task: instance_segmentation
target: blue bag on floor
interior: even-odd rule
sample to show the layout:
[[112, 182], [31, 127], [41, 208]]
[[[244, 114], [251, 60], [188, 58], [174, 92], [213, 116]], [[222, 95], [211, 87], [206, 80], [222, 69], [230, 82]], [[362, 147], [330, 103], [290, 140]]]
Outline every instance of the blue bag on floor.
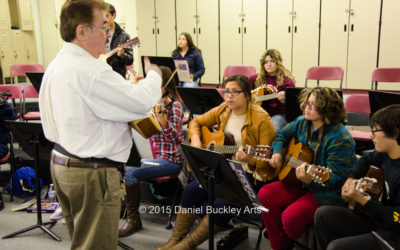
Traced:
[[[34, 195], [36, 186], [35, 179], [35, 173], [34, 169], [28, 166], [27, 166], [19, 168], [14, 174], [13, 179], [13, 193], [16, 195]], [[41, 187], [43, 183], [41, 179], [39, 180], [40, 184], [40, 188]]]

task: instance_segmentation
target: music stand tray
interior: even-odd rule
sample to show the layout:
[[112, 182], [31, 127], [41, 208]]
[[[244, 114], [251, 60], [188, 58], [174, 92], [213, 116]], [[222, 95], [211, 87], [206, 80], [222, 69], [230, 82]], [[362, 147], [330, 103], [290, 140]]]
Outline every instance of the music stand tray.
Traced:
[[216, 88], [197, 88], [177, 87], [177, 90], [185, 105], [190, 111], [190, 118], [195, 114], [202, 114], [217, 106], [219, 106], [224, 100], [219, 93]]
[[[44, 232], [50, 236], [57, 241], [61, 241], [61, 238], [59, 237], [48, 228], [45, 227], [45, 225], [50, 225], [50, 227], [54, 226], [57, 222], [56, 220], [54, 221], [42, 223], [41, 206], [41, 189], [39, 179], [39, 146], [41, 146], [41, 150], [52, 149], [52, 143], [51, 143], [45, 139], [41, 123], [33, 122], [32, 123], [15, 121], [6, 121], [6, 124], [12, 133], [14, 137], [20, 144], [23, 150], [32, 157], [34, 158], [35, 178], [36, 206], [37, 204], [37, 224], [31, 226], [5, 236], [1, 239], [7, 239], [29, 231], [34, 229], [39, 228]], [[49, 156], [51, 151], [48, 151]]]

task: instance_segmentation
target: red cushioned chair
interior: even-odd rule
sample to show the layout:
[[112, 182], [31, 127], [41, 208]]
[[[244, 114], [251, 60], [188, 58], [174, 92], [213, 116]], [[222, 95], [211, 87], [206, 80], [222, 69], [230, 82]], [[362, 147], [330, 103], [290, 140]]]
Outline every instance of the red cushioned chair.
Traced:
[[319, 86], [319, 81], [322, 80], [340, 80], [340, 89], [342, 89], [342, 85], [344, 73], [344, 69], [338, 66], [313, 66], [307, 70], [306, 78], [305, 82], [305, 86], [307, 89], [307, 84], [308, 80], [317, 80], [317, 86]]
[[369, 116], [371, 112], [370, 110], [369, 95], [367, 94], [353, 94], [349, 96], [348, 96], [345, 101], [345, 108], [347, 112], [348, 117], [347, 118], [347, 125], [360, 126], [368, 126], [369, 122]]
[[44, 72], [45, 70], [42, 64], [15, 64], [10, 67], [10, 71], [11, 83], [13, 83], [14, 76], [15, 78], [16, 76], [18, 81], [18, 76], [25, 76], [26, 78], [26, 72]]
[[[400, 68], [377, 68], [373, 71], [372, 75], [371, 90], [377, 90], [378, 81], [379, 82], [400, 82]], [[375, 87], [374, 89], [374, 85], [375, 82]]]
[[236, 74], [242, 74], [248, 77], [249, 77], [252, 75], [256, 74], [256, 68], [255, 66], [239, 65], [229, 65], [225, 68], [223, 77], [225, 78]]
[[23, 120], [27, 121], [28, 120], [40, 120], [40, 111], [26, 112], [25, 103], [26, 105], [26, 98], [38, 98], [39, 94], [38, 93], [34, 87], [33, 84], [27, 84], [22, 90], [22, 96], [23, 94], [22, 103], [22, 116]]

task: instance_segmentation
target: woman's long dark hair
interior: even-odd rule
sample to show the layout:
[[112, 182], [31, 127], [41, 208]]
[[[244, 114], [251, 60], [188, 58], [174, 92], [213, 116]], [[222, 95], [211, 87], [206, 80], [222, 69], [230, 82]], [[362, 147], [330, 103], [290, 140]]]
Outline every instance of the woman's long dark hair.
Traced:
[[[180, 38], [183, 34], [184, 35], [187, 41], [188, 46], [189, 50], [191, 48], [193, 48], [197, 50], [201, 53], [201, 51], [194, 43], [192, 38], [190, 34], [186, 32], [182, 32], [179, 36]], [[179, 51], [177, 52], [181, 51], [181, 49], [177, 44], [177, 46], [174, 51]]]

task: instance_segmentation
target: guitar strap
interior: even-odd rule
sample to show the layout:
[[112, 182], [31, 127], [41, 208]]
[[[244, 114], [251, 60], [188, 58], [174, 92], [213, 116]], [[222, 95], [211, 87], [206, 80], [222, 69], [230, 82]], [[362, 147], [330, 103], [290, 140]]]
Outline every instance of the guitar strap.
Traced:
[[[320, 145], [321, 143], [322, 137], [324, 126], [320, 126], [322, 127], [319, 129], [318, 139], [318, 143], [317, 146], [316, 146], [314, 151], [313, 160], [312, 164], [315, 164], [316, 160], [317, 153]], [[307, 139], [308, 147], [310, 147], [311, 139], [312, 135], [311, 130], [312, 125], [308, 127], [308, 132]]]

